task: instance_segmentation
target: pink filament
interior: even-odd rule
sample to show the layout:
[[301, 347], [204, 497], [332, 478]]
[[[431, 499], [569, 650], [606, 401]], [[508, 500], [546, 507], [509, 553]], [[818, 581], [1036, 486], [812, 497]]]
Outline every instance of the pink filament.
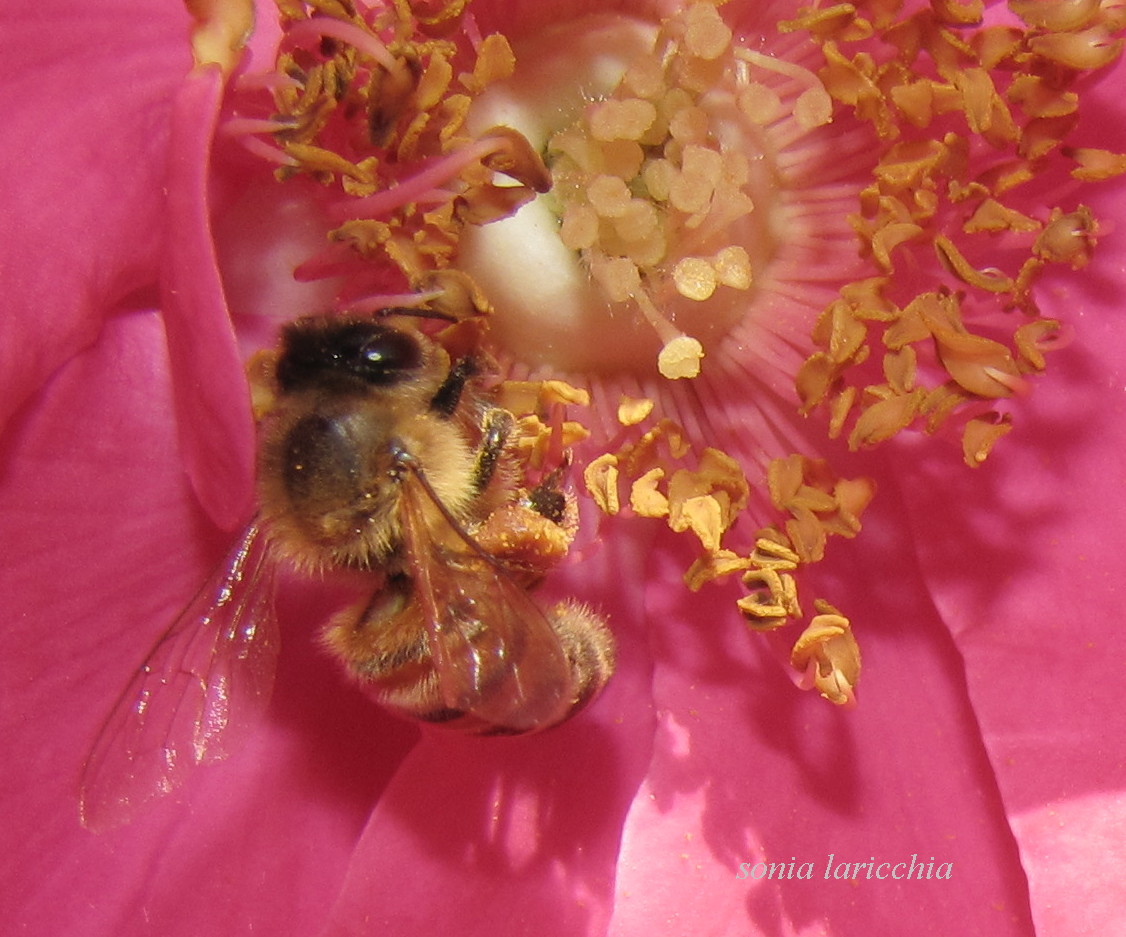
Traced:
[[1011, 374], [991, 366], [985, 366], [982, 370], [988, 376], [1005, 387], [1014, 394], [1020, 396], [1024, 396], [1031, 392], [1031, 383], [1018, 375]]
[[296, 167], [300, 165], [298, 161], [291, 157], [280, 148], [257, 137], [242, 134], [237, 136], [238, 142], [251, 153], [269, 162], [285, 166]]
[[235, 81], [234, 86], [236, 91], [241, 92], [265, 90], [273, 92], [288, 89], [298, 89], [302, 87], [302, 82], [297, 79], [278, 71], [273, 71], [265, 73], [240, 75]]
[[441, 290], [423, 292], [370, 294], [361, 298], [339, 303], [340, 308], [348, 311], [365, 313], [378, 311], [389, 308], [401, 307], [408, 308], [420, 306], [443, 295]]
[[387, 214], [399, 207], [432, 196], [433, 190], [452, 179], [463, 169], [503, 145], [502, 141], [485, 139], [478, 141], [437, 160], [399, 184], [370, 196], [339, 203], [332, 206], [331, 213], [336, 220], [341, 221], [362, 218], [376, 218]]
[[297, 161], [275, 145], [253, 135], [261, 133], [271, 133], [291, 129], [290, 124], [273, 120], [257, 118], [232, 117], [224, 121], [218, 130], [222, 135], [235, 138], [243, 147], [253, 154], [271, 163], [295, 167], [299, 165]]
[[280, 121], [258, 118], [233, 117], [225, 120], [220, 129], [221, 134], [231, 136], [248, 135], [262, 133], [272, 133], [292, 129], [292, 124]]
[[372, 34], [353, 24], [329, 17], [316, 16], [291, 25], [287, 31], [288, 38], [298, 44], [307, 44], [325, 37], [337, 39], [347, 43], [377, 62], [389, 71], [397, 71], [400, 66], [384, 44]]

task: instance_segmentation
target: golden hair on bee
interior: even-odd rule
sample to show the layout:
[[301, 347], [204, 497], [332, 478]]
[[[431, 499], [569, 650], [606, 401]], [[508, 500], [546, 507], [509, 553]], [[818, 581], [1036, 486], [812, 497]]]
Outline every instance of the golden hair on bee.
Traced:
[[[271, 402], [260, 423], [259, 464], [260, 517], [280, 551], [298, 567], [313, 571], [342, 566], [365, 569], [381, 565], [400, 539], [398, 502], [407, 457], [426, 467], [426, 477], [438, 500], [452, 516], [464, 523], [475, 497], [474, 425], [480, 416], [460, 413], [462, 408], [479, 409], [468, 394], [476, 365], [464, 358], [455, 369], [442, 345], [412, 326], [389, 325], [385, 318], [336, 316], [300, 319], [285, 328], [266, 391]], [[442, 518], [430, 518], [436, 530]]]
[[108, 718], [83, 771], [82, 822], [96, 830], [128, 818], [137, 806], [176, 787], [188, 768], [221, 758], [267, 701], [278, 649], [272, 578], [279, 562], [307, 573], [343, 571], [369, 588], [367, 596], [324, 625], [322, 644], [371, 697], [403, 716], [479, 734], [512, 734], [545, 729], [573, 716], [595, 697], [614, 671], [613, 639], [603, 619], [588, 608], [570, 600], [543, 611], [528, 591], [565, 558], [576, 528], [573, 499], [561, 484], [567, 459], [526, 483], [516, 417], [498, 404], [495, 374], [463, 330], [448, 344], [419, 324], [427, 310], [393, 308], [374, 315], [328, 315], [300, 319], [284, 327], [278, 349], [254, 356], [248, 365], [254, 409], [259, 419], [258, 516], [213, 575], [160, 640]]

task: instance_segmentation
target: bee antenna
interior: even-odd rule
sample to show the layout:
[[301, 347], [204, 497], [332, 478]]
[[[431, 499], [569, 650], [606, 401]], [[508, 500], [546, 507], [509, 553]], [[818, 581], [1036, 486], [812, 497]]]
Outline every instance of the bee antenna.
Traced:
[[431, 485], [418, 459], [403, 447], [397, 444], [392, 447], [393, 454], [398, 464], [408, 469], [419, 483], [429, 499], [439, 511], [453, 531], [478, 555], [497, 570], [504, 572], [496, 558], [483, 549], [464, 528], [460, 520], [453, 515]]
[[459, 320], [456, 316], [423, 306], [413, 307], [386, 307], [378, 310], [374, 313], [380, 317], [403, 316], [424, 319], [434, 319], [456, 324]]

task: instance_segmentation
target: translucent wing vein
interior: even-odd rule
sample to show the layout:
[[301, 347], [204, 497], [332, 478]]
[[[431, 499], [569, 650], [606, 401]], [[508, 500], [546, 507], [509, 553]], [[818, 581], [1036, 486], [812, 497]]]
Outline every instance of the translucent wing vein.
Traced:
[[82, 779], [81, 812], [83, 825], [94, 830], [109, 829], [130, 819], [143, 804], [178, 787], [193, 767], [225, 758], [239, 744], [247, 729], [256, 722], [269, 701], [278, 650], [276, 616], [273, 601], [273, 568], [261, 529], [253, 523], [197, 594], [159, 640], [106, 719], [85, 766]]

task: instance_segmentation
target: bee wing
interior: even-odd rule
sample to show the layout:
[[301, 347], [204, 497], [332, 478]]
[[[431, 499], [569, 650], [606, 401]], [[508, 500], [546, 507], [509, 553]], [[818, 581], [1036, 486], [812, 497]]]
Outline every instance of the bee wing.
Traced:
[[[541, 609], [501, 565], [478, 549], [437, 501], [425, 481], [416, 474], [403, 480], [403, 539], [408, 565], [427, 619], [429, 647], [445, 705], [453, 710], [469, 712], [496, 727], [520, 731], [545, 727], [561, 720], [574, 704], [572, 668], [559, 639]], [[422, 506], [423, 498], [436, 502], [470, 552], [455, 552], [436, 545], [428, 534]]]
[[224, 759], [266, 707], [272, 686], [278, 647], [273, 591], [274, 565], [267, 560], [267, 543], [258, 525], [253, 523], [197, 594], [160, 639], [108, 715], [82, 771], [80, 812], [83, 825], [95, 831], [112, 828], [130, 819], [145, 802], [176, 789], [194, 766]]

